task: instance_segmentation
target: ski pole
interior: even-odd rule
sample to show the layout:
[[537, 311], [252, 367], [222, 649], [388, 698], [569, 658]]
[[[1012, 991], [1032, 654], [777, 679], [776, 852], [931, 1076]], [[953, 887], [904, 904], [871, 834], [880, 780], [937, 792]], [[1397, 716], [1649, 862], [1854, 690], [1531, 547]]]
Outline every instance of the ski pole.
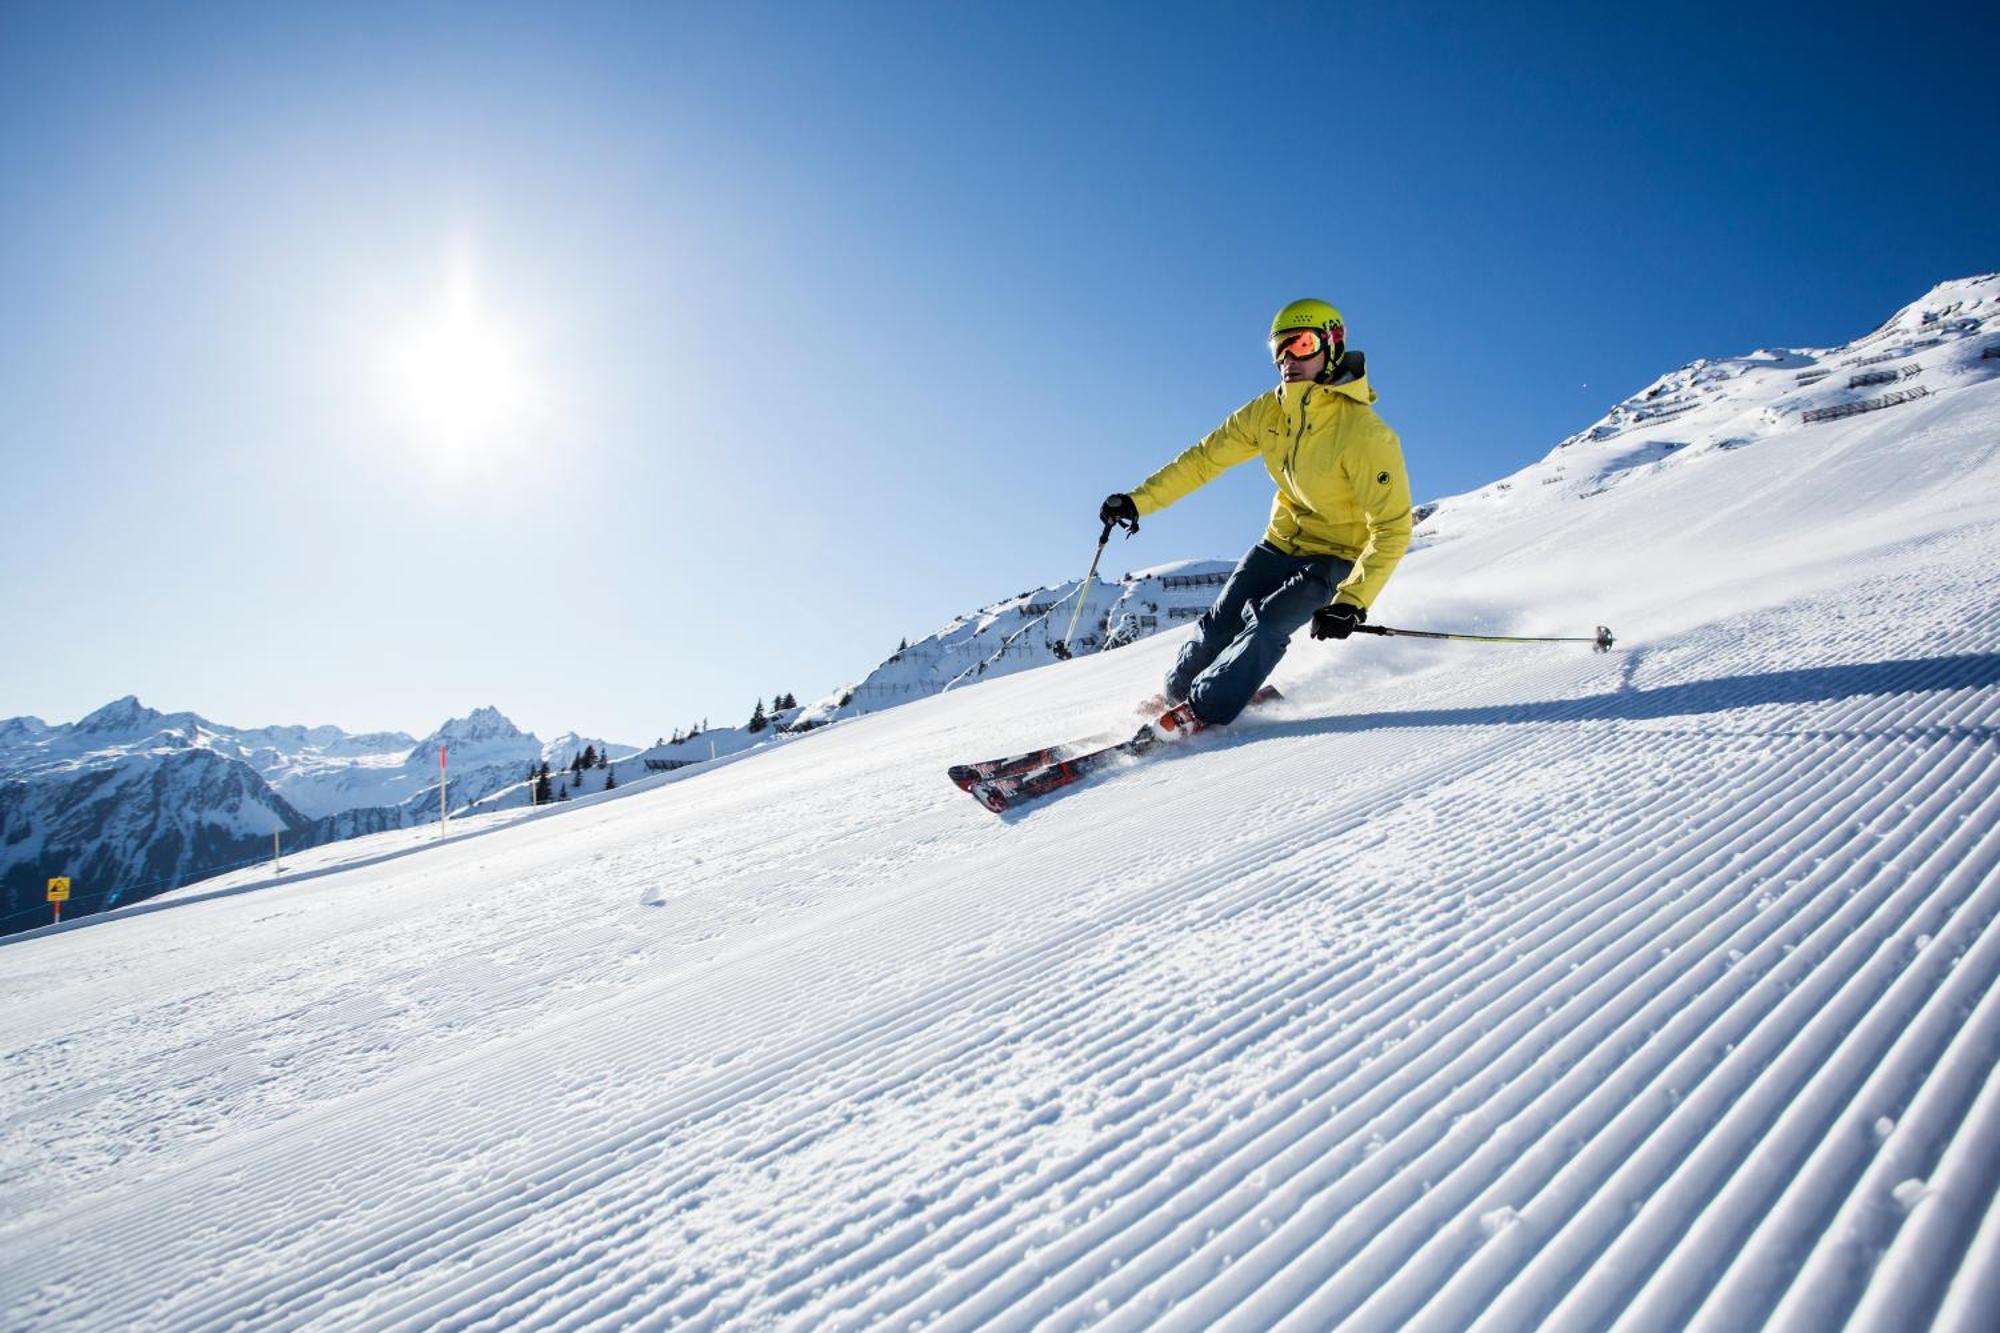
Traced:
[[1594, 637], [1520, 637], [1438, 632], [1359, 624], [1354, 627], [1354, 632], [1395, 637], [1416, 637], [1440, 640], [1472, 641], [1506, 643], [1592, 643], [1596, 652], [1609, 652], [1616, 641], [1608, 627], [1599, 626]]
[[[1105, 523], [1088, 571], [1077, 592], [1077, 603], [1067, 630], [1062, 640], [1054, 645], [1052, 650], [1058, 659], [1069, 660], [1072, 656], [1069, 644], [1079, 622], [1086, 595], [1093, 582], [1099, 562], [1114, 527], [1125, 526], [1115, 519], [1107, 519]], [[1138, 531], [1138, 525], [1135, 519], [1130, 525], [1128, 536]]]

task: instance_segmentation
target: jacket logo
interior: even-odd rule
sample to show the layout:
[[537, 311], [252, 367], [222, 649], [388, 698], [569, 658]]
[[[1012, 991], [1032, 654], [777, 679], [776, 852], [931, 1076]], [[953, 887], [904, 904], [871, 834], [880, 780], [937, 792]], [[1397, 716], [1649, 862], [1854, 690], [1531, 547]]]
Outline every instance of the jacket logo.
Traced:
[[1376, 480], [1378, 484], [1387, 485], [1390, 481], [1390, 473], [1386, 471], [1378, 472]]

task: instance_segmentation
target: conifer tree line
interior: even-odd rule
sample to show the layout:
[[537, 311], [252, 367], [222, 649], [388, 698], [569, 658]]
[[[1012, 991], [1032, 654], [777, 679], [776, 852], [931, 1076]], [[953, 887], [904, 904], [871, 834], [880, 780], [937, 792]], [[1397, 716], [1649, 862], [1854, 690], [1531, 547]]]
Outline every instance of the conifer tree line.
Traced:
[[[585, 789], [585, 775], [593, 770], [604, 770], [603, 790], [614, 790], [618, 784], [607, 752], [600, 752], [592, 741], [580, 752], [573, 752], [571, 760], [561, 772], [566, 775], [559, 780], [547, 761], [528, 764], [527, 777], [532, 804], [569, 800], [572, 790], [581, 795]], [[762, 697], [757, 699], [746, 728], [750, 733], [758, 733], [772, 726], [780, 713], [801, 708], [796, 695], [788, 690], [773, 694], [768, 712]], [[708, 730], [708, 720], [704, 718], [699, 725], [674, 731], [670, 741], [663, 738], [654, 743], [677, 745], [693, 740]]]
[[[766, 713], [763, 700], [758, 698], [746, 729], [753, 734], [760, 732], [772, 723], [770, 716]], [[772, 702], [772, 712], [800, 707], [795, 697], [790, 691], [774, 695]]]
[[580, 783], [583, 772], [594, 769], [604, 769], [608, 767], [608, 754], [599, 754], [593, 743], [587, 745], [584, 751], [574, 755], [568, 768], [572, 775]]
[[549, 762], [530, 763], [527, 773], [531, 802], [535, 805], [570, 799], [571, 791], [581, 794], [585, 791], [584, 775], [593, 770], [603, 770], [605, 775], [601, 790], [613, 790], [618, 784], [607, 752], [599, 752], [591, 742], [581, 753], [574, 753], [571, 761], [562, 771], [568, 775], [559, 781]]

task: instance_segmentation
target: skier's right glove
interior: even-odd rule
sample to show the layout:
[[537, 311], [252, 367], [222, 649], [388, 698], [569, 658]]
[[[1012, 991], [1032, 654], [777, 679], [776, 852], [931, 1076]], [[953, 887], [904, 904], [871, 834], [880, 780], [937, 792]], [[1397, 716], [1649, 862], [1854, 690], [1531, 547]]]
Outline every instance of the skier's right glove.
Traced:
[[1100, 507], [1099, 521], [1108, 525], [1113, 524], [1136, 531], [1139, 517], [1136, 505], [1130, 495], [1123, 493], [1115, 493], [1108, 496]]
[[1346, 639], [1366, 617], [1365, 609], [1350, 603], [1337, 602], [1320, 608], [1314, 612], [1311, 624], [1311, 637], [1316, 640], [1331, 639]]

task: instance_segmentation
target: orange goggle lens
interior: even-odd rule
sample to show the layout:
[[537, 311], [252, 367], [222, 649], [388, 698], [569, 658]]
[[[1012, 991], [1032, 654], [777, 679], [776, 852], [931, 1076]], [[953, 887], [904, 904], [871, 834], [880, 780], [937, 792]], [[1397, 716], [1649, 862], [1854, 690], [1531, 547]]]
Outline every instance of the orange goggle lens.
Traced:
[[1289, 357], [1302, 360], [1310, 358], [1326, 350], [1329, 346], [1326, 334], [1319, 329], [1304, 329], [1283, 332], [1270, 339], [1274, 362]]

